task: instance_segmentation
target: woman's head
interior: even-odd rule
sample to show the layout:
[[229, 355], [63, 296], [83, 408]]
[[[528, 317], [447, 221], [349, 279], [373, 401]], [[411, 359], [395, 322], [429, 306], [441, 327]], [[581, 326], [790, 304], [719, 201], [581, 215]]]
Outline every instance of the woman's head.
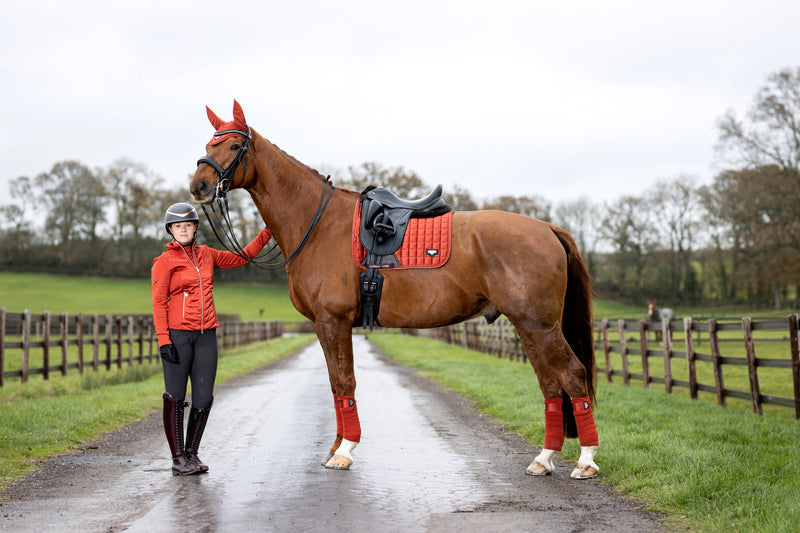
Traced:
[[199, 219], [196, 209], [191, 205], [185, 202], [181, 202], [172, 205], [167, 209], [164, 220], [165, 229], [173, 238], [181, 244], [189, 244], [195, 237]]

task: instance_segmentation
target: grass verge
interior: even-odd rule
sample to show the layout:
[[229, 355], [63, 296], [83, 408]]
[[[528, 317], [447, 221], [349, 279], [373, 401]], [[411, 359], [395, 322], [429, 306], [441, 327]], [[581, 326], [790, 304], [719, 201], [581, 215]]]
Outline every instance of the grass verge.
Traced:
[[[595, 412], [601, 443], [597, 458], [603, 482], [615, 485], [622, 494], [648, 504], [650, 509], [666, 513], [665, 524], [670, 528], [712, 532], [729, 531], [781, 532], [796, 531], [800, 518], [800, 457], [796, 452], [796, 445], [800, 440], [800, 425], [789, 413], [760, 417], [743, 410], [725, 409], [655, 390], [645, 390], [601, 381], [598, 385], [598, 403]], [[374, 334], [369, 337], [389, 356], [405, 365], [419, 368], [423, 374], [475, 402], [481, 411], [494, 416], [498, 422], [523, 435], [534, 445], [541, 446], [544, 434], [543, 400], [534, 374], [529, 365], [502, 360], [429, 339], [390, 334]], [[576, 440], [568, 440], [561, 454], [568, 462], [577, 460], [580, 450]]]
[[[0, 440], [0, 489], [35, 468], [35, 460], [52, 455], [66, 453], [106, 432], [148, 415], [162, 406], [163, 382], [159, 363], [148, 365], [137, 365], [116, 370], [60, 377], [45, 381], [32, 381], [26, 384], [12, 383], [0, 389], [0, 426], [2, 433]], [[221, 354], [218, 365], [217, 384], [290, 354], [313, 340], [312, 334], [270, 340], [234, 350], [227, 350]]]

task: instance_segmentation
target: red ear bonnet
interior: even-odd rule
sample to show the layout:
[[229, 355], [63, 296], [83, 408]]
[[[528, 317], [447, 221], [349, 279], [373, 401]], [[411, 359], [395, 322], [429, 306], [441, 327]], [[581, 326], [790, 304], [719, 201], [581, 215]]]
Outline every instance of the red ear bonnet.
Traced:
[[227, 130], [238, 130], [242, 132], [247, 132], [247, 124], [241, 107], [238, 102], [234, 99], [233, 108], [233, 112], [234, 120], [230, 122], [225, 122], [206, 106], [207, 115], [212, 125], [215, 129], [215, 134], [209, 142], [209, 144], [214, 145], [218, 144], [228, 138], [235, 136], [244, 136], [243, 133], [233, 132], [217, 135], [216, 132], [221, 132]]

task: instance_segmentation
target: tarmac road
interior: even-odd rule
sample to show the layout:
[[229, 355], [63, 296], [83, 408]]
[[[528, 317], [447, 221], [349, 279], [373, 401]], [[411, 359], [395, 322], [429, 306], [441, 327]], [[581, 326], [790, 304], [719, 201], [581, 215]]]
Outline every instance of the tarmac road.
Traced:
[[[391, 532], [501, 532], [655, 531], [659, 517], [620, 497], [596, 480], [578, 481], [568, 479], [572, 464], [561, 464], [553, 476], [529, 477], [524, 472], [539, 450], [473, 410], [463, 398], [386, 359], [364, 336], [355, 336], [354, 341], [359, 412], [363, 434], [350, 471], [327, 470], [320, 464], [336, 433], [333, 404], [321, 347], [316, 343], [287, 358], [218, 386], [214, 405], [200, 452], [211, 471], [206, 475], [173, 477], [159, 412], [105, 436], [76, 454], [61, 456], [44, 462], [41, 469], [0, 494], [0, 531], [158, 532], [162, 531]], [[597, 457], [602, 470], [602, 446]], [[531, 387], [537, 383], [531, 370]]]

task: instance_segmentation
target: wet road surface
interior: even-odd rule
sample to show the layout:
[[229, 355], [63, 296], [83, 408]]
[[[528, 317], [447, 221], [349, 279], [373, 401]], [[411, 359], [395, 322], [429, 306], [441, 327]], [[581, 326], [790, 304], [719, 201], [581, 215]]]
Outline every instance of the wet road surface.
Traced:
[[[0, 531], [152, 532], [157, 531], [404, 532], [427, 531], [490, 532], [655, 531], [658, 517], [621, 498], [599, 482], [569, 480], [571, 465], [561, 464], [554, 476], [530, 477], [523, 472], [539, 451], [472, 410], [466, 400], [385, 359], [363, 336], [355, 336], [354, 343], [362, 440], [354, 452], [355, 463], [349, 471], [328, 470], [320, 465], [336, 433], [333, 405], [323, 354], [317, 342], [290, 357], [220, 385], [199, 454], [210, 467], [210, 474], [173, 478], [159, 414], [137, 422], [87, 448], [83, 453], [56, 458], [8, 492], [14, 498], [0, 503]], [[597, 461], [602, 466], [602, 447]]]

